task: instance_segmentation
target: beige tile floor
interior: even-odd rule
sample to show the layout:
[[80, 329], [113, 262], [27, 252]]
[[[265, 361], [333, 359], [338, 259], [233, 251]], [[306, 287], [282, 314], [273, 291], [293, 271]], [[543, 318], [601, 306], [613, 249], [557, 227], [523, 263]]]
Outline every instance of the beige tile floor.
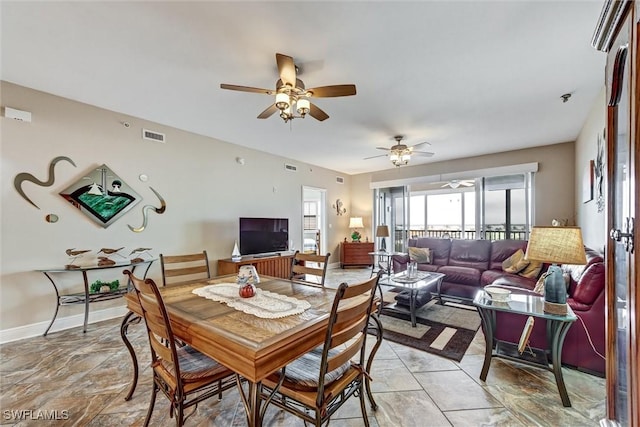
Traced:
[[[384, 341], [375, 359], [372, 370], [372, 389], [379, 408], [374, 412], [369, 407], [368, 415], [371, 426], [596, 426], [605, 413], [605, 391], [603, 379], [565, 368], [563, 372], [573, 407], [562, 407], [552, 372], [494, 359], [486, 383], [478, 379], [483, 360], [484, 340], [480, 331], [462, 360], [458, 363], [391, 342]], [[149, 403], [150, 373], [148, 367], [148, 346], [142, 325], [132, 326], [129, 336], [141, 360], [140, 382], [131, 402], [124, 401], [131, 376], [131, 361], [119, 335], [120, 318], [91, 325], [86, 334], [76, 328], [0, 346], [0, 424], [5, 425], [28, 426], [141, 426]], [[186, 422], [186, 426], [245, 426], [246, 421], [237, 390], [225, 394], [221, 401], [211, 400], [199, 405], [196, 412]], [[362, 426], [357, 399], [353, 399], [335, 414], [329, 425], [340, 427]], [[68, 414], [68, 419], [53, 421], [11, 419], [11, 410], [56, 411], [61, 415]], [[302, 426], [304, 422], [271, 407], [265, 418], [265, 426]], [[344, 280], [348, 282], [368, 276], [369, 270], [329, 270], [328, 282], [330, 287]], [[154, 427], [176, 425], [168, 416], [168, 406], [164, 397], [159, 395], [151, 422]]]

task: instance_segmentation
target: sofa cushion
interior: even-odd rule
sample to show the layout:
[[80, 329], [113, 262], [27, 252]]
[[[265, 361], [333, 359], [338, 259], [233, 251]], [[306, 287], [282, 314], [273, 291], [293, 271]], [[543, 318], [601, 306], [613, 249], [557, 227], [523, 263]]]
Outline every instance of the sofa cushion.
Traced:
[[472, 286], [480, 287], [482, 271], [476, 268], [460, 266], [443, 266], [438, 269], [439, 273], [445, 274], [444, 281], [449, 282]]
[[422, 263], [424, 264], [418, 264], [418, 270], [420, 271], [437, 272], [441, 266], [430, 264], [426, 264]]
[[[487, 270], [488, 268], [491, 249], [491, 242], [486, 240], [470, 240], [454, 239], [451, 244], [448, 266], [470, 267], [480, 270]], [[448, 281], [453, 281], [448, 279], [444, 279]]]
[[521, 288], [525, 290], [533, 290], [536, 282], [532, 279], [525, 278], [517, 274], [512, 274], [497, 270], [487, 270], [482, 273], [481, 280], [481, 284], [483, 287], [489, 285], [498, 285]]
[[518, 273], [523, 270], [530, 264], [530, 260], [525, 260], [525, 255], [523, 249], [517, 249], [510, 257], [503, 261], [502, 266], [502, 270], [508, 273]]
[[432, 263], [431, 262], [430, 248], [424, 248], [410, 247], [408, 248], [410, 260], [416, 262], [420, 264], [424, 263], [428, 264]]
[[605, 282], [605, 270], [604, 263], [596, 263], [590, 265], [581, 277], [574, 291], [572, 292], [571, 297], [575, 302], [587, 305], [591, 305], [603, 291]]
[[498, 270], [502, 269], [502, 262], [511, 256], [516, 251], [519, 249], [525, 251], [527, 246], [527, 240], [517, 240], [511, 239], [509, 240], [496, 240], [491, 242], [491, 256], [489, 265], [489, 269], [494, 270]]
[[449, 258], [451, 246], [451, 239], [446, 239], [423, 237], [424, 238], [409, 239], [408, 243], [408, 247], [429, 248], [431, 256], [431, 263], [437, 265], [447, 265]]
[[563, 264], [561, 267], [563, 273], [568, 273], [570, 277], [569, 294], [573, 294], [582, 275], [592, 264], [605, 262], [599, 252], [589, 248], [585, 248], [585, 252], [587, 260], [587, 263], [584, 265], [575, 265]]
[[539, 277], [541, 270], [542, 272], [543, 263], [539, 261], [530, 261], [528, 265], [524, 269], [518, 273], [520, 276], [531, 279], [535, 279]]

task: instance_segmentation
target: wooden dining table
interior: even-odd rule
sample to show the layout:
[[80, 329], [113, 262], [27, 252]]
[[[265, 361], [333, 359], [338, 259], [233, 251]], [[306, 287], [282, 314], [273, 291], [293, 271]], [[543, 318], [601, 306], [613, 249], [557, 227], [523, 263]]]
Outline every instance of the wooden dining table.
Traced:
[[[174, 335], [180, 340], [219, 362], [244, 378], [248, 384], [247, 394], [241, 389], [249, 426], [260, 426], [262, 421], [260, 415], [260, 392], [261, 380], [324, 342], [331, 308], [335, 294], [335, 289], [305, 285], [282, 279], [262, 276], [258, 288], [309, 302], [311, 306], [302, 313], [274, 319], [260, 317], [242, 312], [223, 303], [195, 295], [192, 290], [212, 284], [235, 283], [236, 275], [227, 275], [204, 281], [199, 281], [159, 288], [169, 315]], [[136, 294], [132, 292], [125, 296], [129, 311], [122, 321], [121, 334], [134, 362], [134, 379], [126, 399], [130, 399], [136, 387], [138, 372], [137, 359], [133, 348], [126, 336], [128, 327], [134, 323], [138, 323], [142, 314]], [[366, 369], [368, 370], [382, 338], [381, 327]], [[367, 393], [374, 410], [376, 406], [367, 383]]]

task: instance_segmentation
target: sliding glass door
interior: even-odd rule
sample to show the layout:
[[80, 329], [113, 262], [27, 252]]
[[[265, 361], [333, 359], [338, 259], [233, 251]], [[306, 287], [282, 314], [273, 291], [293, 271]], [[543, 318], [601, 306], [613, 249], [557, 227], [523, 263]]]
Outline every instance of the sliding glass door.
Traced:
[[[397, 187], [381, 188], [374, 190], [374, 208], [375, 226], [380, 225], [389, 225], [391, 246], [387, 245], [390, 250], [400, 252], [405, 250], [409, 233], [409, 193], [408, 188], [404, 186]], [[379, 241], [375, 243], [379, 246]]]

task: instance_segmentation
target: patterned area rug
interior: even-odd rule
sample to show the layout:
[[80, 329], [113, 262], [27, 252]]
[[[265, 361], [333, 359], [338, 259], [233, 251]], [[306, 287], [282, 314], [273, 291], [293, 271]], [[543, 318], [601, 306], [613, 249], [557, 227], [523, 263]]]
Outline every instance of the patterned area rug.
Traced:
[[[383, 335], [386, 339], [460, 362], [480, 326], [480, 318], [474, 307], [448, 303], [438, 305], [434, 299], [416, 311], [417, 324], [414, 329], [411, 324], [409, 311], [384, 310], [380, 318], [384, 331]], [[394, 292], [386, 292], [383, 297], [386, 305], [393, 301]]]

